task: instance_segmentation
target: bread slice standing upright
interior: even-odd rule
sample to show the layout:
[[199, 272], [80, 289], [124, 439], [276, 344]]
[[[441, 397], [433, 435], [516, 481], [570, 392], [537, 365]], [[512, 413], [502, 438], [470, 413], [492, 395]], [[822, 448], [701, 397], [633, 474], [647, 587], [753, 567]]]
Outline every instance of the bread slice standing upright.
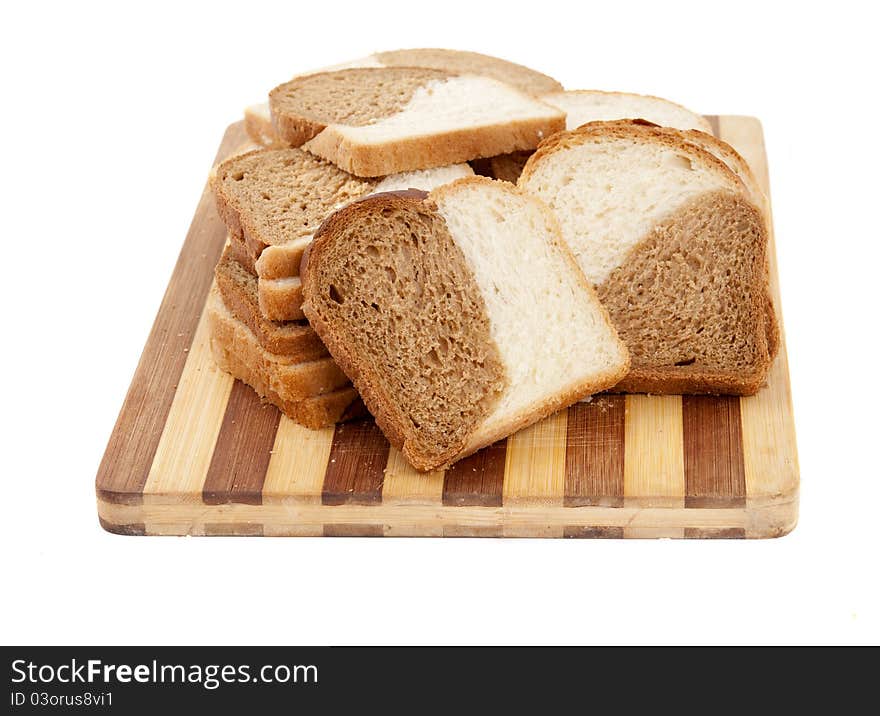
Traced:
[[765, 215], [742, 180], [725, 163], [705, 148], [718, 140], [634, 122], [596, 122], [552, 137], [528, 160], [518, 187], [545, 200], [559, 219], [565, 240], [601, 299], [632, 356], [631, 373], [615, 388], [624, 392], [753, 394], [761, 387], [775, 353], [775, 316], [768, 298], [766, 263], [768, 231]]
[[407, 171], [442, 166], [519, 150], [534, 149], [542, 139], [565, 127], [564, 113], [503, 82], [480, 75], [412, 67], [389, 67], [381, 68], [359, 68], [320, 73], [296, 78], [273, 89], [269, 96], [273, 123], [280, 139], [293, 146], [300, 146], [357, 176], [374, 177]]
[[303, 261], [304, 312], [338, 363], [349, 376], [385, 435], [417, 469], [429, 470], [445, 466], [588, 395], [614, 385], [628, 370], [628, 356], [602, 307], [562, 240], [557, 222], [545, 206], [504, 183], [473, 176], [426, 193], [412, 191], [371, 195], [336, 212], [321, 226]]

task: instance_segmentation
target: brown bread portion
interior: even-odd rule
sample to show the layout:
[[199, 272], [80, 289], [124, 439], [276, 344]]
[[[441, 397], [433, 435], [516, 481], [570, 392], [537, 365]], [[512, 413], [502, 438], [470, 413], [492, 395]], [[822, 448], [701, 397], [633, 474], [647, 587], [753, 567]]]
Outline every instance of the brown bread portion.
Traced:
[[329, 163], [298, 148], [258, 150], [234, 157], [220, 164], [212, 176], [211, 183], [217, 208], [233, 239], [241, 241], [246, 249], [248, 269], [256, 273], [254, 265], [266, 246], [283, 244], [295, 238], [311, 234], [337, 205], [362, 196], [374, 186], [375, 181], [356, 178]]
[[364, 399], [386, 436], [417, 469], [430, 469], [451, 459], [463, 449], [470, 434], [491, 410], [505, 387], [506, 373], [491, 332], [484, 301], [471, 270], [435, 206], [422, 191], [382, 193], [354, 203], [335, 213], [322, 225], [302, 262], [306, 315]]
[[762, 386], [776, 347], [767, 342], [775, 333], [772, 309], [767, 302], [765, 260], [767, 237], [762, 215], [745, 197], [727, 192], [714, 192], [699, 196], [659, 223], [597, 290], [632, 357], [630, 374], [614, 388], [617, 392], [753, 394]]
[[270, 106], [277, 133], [282, 140], [293, 146], [299, 146], [315, 136], [329, 124], [343, 124], [353, 126], [363, 126], [398, 112], [408, 103], [417, 89], [433, 80], [443, 80], [451, 75], [449, 71], [412, 67], [390, 68], [355, 68], [298, 77], [273, 89], [269, 95]]
[[489, 167], [490, 175], [494, 178], [516, 184], [529, 158], [533, 152], [529, 151], [521, 151], [492, 157], [489, 161]]
[[518, 88], [524, 92], [535, 95], [563, 90], [561, 83], [548, 76], [524, 66], [494, 57], [472, 52], [442, 49], [411, 49], [376, 53], [375, 57], [384, 66], [402, 66], [425, 67], [461, 73], [477, 74], [493, 78]]
[[304, 361], [316, 360], [327, 356], [327, 350], [317, 335], [305, 320], [297, 322], [285, 322], [271, 321], [263, 317], [258, 304], [257, 289], [257, 278], [248, 272], [236, 261], [230, 244], [225, 250], [215, 270], [216, 282], [224, 303], [236, 318], [248, 327], [265, 350], [274, 354], [287, 356]]

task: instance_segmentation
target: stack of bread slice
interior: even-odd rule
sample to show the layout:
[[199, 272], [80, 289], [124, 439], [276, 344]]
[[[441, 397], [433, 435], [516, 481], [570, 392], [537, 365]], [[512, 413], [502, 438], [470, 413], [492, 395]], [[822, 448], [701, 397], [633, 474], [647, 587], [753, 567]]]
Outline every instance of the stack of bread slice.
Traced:
[[778, 345], [777, 328], [768, 290], [766, 202], [745, 160], [713, 135], [706, 118], [658, 97], [599, 91], [568, 91], [548, 76], [496, 58], [447, 50], [400, 50], [293, 77], [271, 91], [267, 105], [246, 109], [245, 127], [258, 148], [235, 155], [216, 167], [210, 182], [229, 236], [209, 304], [213, 350], [219, 364], [301, 424], [317, 428], [370, 411], [391, 442], [420, 470], [442, 466], [593, 393], [605, 391], [750, 394], [760, 388]]

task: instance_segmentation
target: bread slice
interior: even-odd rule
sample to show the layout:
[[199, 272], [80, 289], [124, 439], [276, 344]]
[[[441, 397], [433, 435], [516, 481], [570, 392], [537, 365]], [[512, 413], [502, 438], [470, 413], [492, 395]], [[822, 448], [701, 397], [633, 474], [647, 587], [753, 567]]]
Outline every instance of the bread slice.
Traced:
[[372, 177], [463, 162], [518, 150], [534, 149], [541, 139], [565, 127], [564, 113], [500, 81], [477, 74], [456, 74], [448, 71], [413, 67], [386, 67], [349, 69], [298, 77], [273, 89], [269, 96], [273, 123], [280, 139], [293, 146], [300, 146], [357, 176]]
[[293, 321], [303, 319], [301, 290], [298, 274], [302, 255], [318, 225], [335, 208], [371, 192], [399, 188], [430, 189], [457, 178], [474, 174], [469, 165], [463, 164], [398, 174], [378, 179], [359, 179], [340, 170], [332, 164], [299, 149], [286, 148], [252, 152], [240, 155], [221, 163], [212, 174], [211, 182], [218, 210], [230, 232], [233, 250], [240, 264], [258, 276], [259, 307], [263, 316], [274, 321]]
[[[528, 94], [536, 95], [561, 91], [563, 86], [552, 78], [524, 66], [494, 57], [472, 52], [431, 48], [417, 48], [376, 53], [369, 56], [318, 70], [322, 72], [360, 67], [416, 67], [450, 71], [461, 74], [476, 74], [502, 81]], [[272, 147], [281, 145], [272, 123], [268, 103], [249, 106], [245, 111], [245, 126], [250, 138], [262, 145]]]
[[245, 324], [238, 320], [225, 305], [219, 290], [215, 286], [209, 296], [207, 306], [212, 354], [219, 367], [252, 387], [265, 399], [275, 405], [294, 421], [312, 429], [319, 429], [340, 421], [364, 415], [365, 409], [355, 390], [329, 357], [303, 363], [291, 358], [268, 352]]
[[632, 356], [632, 370], [615, 389], [629, 392], [754, 394], [762, 385], [776, 349], [773, 343], [775, 320], [768, 296], [766, 261], [768, 231], [765, 215], [740, 177], [706, 148], [709, 138], [655, 127], [643, 122], [596, 122], [553, 136], [530, 158], [519, 181], [519, 187], [545, 200], [559, 219], [563, 235], [588, 279], [592, 282]]
[[[629, 119], [643, 119], [656, 125], [682, 130], [697, 130], [711, 134], [713, 130], [707, 119], [676, 103], [658, 97], [620, 92], [607, 92], [595, 90], [575, 90], [571, 91], [555, 91], [541, 95], [541, 100], [566, 112], [566, 129], [570, 130], [590, 122]], [[526, 151], [492, 157], [490, 165], [491, 176], [515, 183], [531, 153]]]
[[347, 373], [386, 436], [418, 470], [432, 470], [451, 463], [590, 394], [611, 387], [626, 374], [629, 362], [626, 350], [560, 236], [558, 224], [544, 205], [508, 184], [474, 176], [441, 187], [429, 193], [410, 191], [378, 194], [351, 204], [332, 215], [320, 228], [302, 263], [306, 315], [338, 363]]
[[327, 357], [328, 352], [314, 331], [305, 320], [286, 322], [268, 320], [262, 314], [259, 306], [257, 278], [246, 270], [235, 258], [234, 249], [237, 243], [229, 242], [215, 270], [216, 284], [224, 304], [237, 320], [249, 329], [263, 350], [299, 361], [312, 361]]

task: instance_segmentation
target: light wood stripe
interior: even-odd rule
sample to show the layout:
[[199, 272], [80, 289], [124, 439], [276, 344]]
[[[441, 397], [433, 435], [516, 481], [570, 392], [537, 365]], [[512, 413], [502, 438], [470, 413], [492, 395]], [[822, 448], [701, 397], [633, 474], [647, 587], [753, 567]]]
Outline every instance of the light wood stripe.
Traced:
[[[511, 436], [507, 442], [505, 475], [503, 482], [503, 504], [523, 503], [537, 505], [562, 505], [565, 488], [565, 470], [567, 419], [567, 410], [562, 410], [538, 423]], [[517, 537], [562, 537], [561, 529], [547, 526], [538, 529], [518, 530], [510, 528], [504, 529], [504, 536]]]
[[734, 396], [682, 396], [684, 460], [686, 489], [685, 507], [690, 508], [715, 508], [744, 506], [746, 490], [743, 462], [739, 399]]
[[173, 494], [190, 495], [199, 500], [223, 420], [234, 379], [216, 367], [210, 353], [210, 333], [207, 312], [203, 311], [187, 362], [185, 366], [143, 491], [145, 495]]
[[361, 505], [381, 502], [384, 474], [390, 447], [388, 442], [371, 418], [336, 425], [323, 483], [321, 497], [323, 505]]
[[684, 507], [685, 487], [682, 424], [682, 398], [677, 395], [668, 396], [626, 395], [624, 482], [624, 497], [627, 505]]
[[438, 471], [423, 473], [419, 472], [413, 468], [398, 450], [392, 447], [389, 452], [384, 481], [382, 496], [383, 502], [387, 504], [417, 503], [439, 505], [442, 500], [444, 472]]
[[578, 403], [568, 408], [566, 450], [564, 505], [568, 507], [597, 506], [621, 507], [623, 503], [624, 485], [625, 397], [620, 395], [605, 395], [594, 398], [590, 403]]
[[236, 380], [232, 389], [203, 488], [202, 497], [205, 504], [213, 505], [231, 503], [262, 504], [262, 488], [269, 462], [281, 413], [273, 406], [262, 402], [257, 393], [243, 382]]
[[[672, 509], [684, 508], [685, 494], [681, 396], [626, 395], [624, 482], [624, 504], [628, 506], [665, 507]], [[626, 527], [623, 537], [640, 539], [661, 538], [683, 538], [683, 531], [677, 527], [634, 528]]]
[[[143, 498], [142, 492], [171, 409], [175, 394], [199, 320], [199, 308], [204, 305], [213, 276], [213, 270], [225, 243], [226, 230], [216, 212], [210, 190], [206, 185], [164, 297], [115, 425], [96, 477], [96, 491], [99, 499], [127, 504], [139, 504]], [[220, 159], [245, 140], [241, 123], [228, 127], [214, 162]]]
[[[793, 420], [779, 420], [779, 414], [792, 415], [792, 398], [790, 388], [774, 236], [771, 217], [768, 222], [771, 232], [768, 251], [771, 291], [780, 333], [780, 349], [768, 376], [768, 383], [757, 395], [742, 398], [740, 404], [742, 423], [744, 466], [748, 500], [776, 497], [786, 499], [797, 489], [799, 478], [796, 441]], [[768, 198], [767, 210], [770, 215], [770, 192], [768, 171], [762, 129], [758, 120], [750, 117], [723, 117], [721, 121], [721, 137], [742, 154], [751, 167], [760, 185]]]
[[502, 495], [506, 458], [507, 440], [501, 440], [452, 465], [445, 475], [442, 497], [442, 505], [458, 507], [472, 506], [493, 507], [502, 505]]
[[311, 430], [299, 425], [282, 414], [278, 427], [262, 491], [264, 499], [275, 498], [284, 498], [294, 501], [319, 502], [326, 469], [329, 462], [334, 430], [333, 426], [320, 430]]
[[[444, 471], [425, 473], [418, 472], [406, 461], [401, 452], [392, 447], [389, 453], [385, 474], [381, 501], [386, 505], [404, 506], [412, 504], [441, 506], [444, 480]], [[436, 525], [425, 525], [416, 521], [392, 524], [386, 527], [385, 536], [428, 537], [443, 536], [442, 526]]]
[[[278, 500], [287, 503], [307, 502], [319, 503], [326, 466], [329, 460], [334, 426], [319, 430], [312, 430], [302, 427], [285, 416], [281, 416], [263, 486], [263, 500]], [[322, 536], [323, 525], [270, 524], [264, 525], [264, 536]]]

